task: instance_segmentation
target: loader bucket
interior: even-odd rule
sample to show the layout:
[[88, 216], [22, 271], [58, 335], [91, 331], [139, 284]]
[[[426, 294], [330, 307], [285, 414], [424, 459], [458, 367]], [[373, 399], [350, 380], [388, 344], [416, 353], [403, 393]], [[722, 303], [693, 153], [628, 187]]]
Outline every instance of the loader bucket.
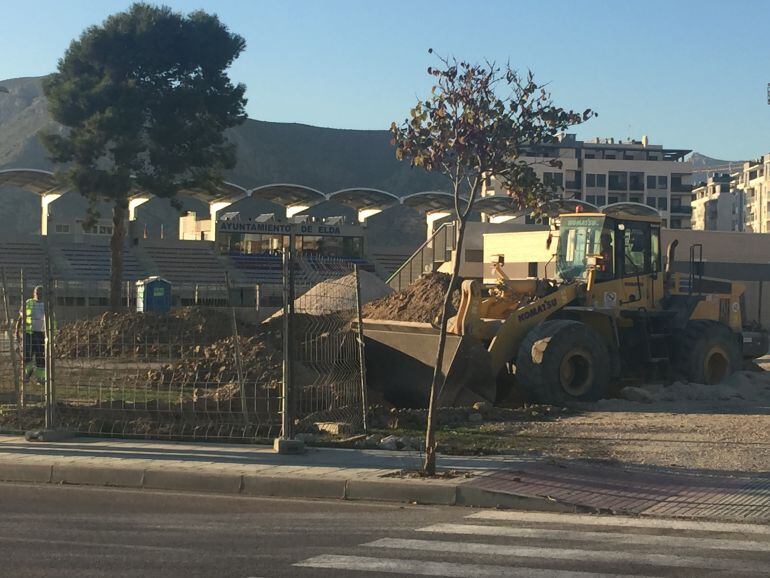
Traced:
[[[384, 398], [398, 407], [427, 407], [440, 332], [426, 323], [374, 320], [364, 319], [363, 324], [367, 383], [369, 387], [382, 393]], [[438, 406], [467, 406], [479, 401], [495, 402], [496, 386], [486, 346], [475, 338], [449, 334], [447, 338], [442, 371], [446, 379], [438, 400]]]

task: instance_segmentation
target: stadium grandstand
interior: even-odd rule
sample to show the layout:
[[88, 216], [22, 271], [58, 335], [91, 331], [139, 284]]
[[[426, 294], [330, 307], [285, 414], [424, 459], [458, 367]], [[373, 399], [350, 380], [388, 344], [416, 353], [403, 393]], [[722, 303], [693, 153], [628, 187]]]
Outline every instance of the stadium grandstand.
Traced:
[[[249, 189], [233, 183], [223, 182], [214, 191], [184, 190], [178, 196], [188, 209], [179, 214], [177, 222], [159, 222], [151, 208], [167, 201], [137, 190], [130, 198], [123, 272], [128, 304], [132, 299], [132, 288], [137, 280], [157, 275], [173, 283], [175, 303], [240, 301], [236, 305], [269, 307], [280, 301], [282, 277], [281, 253], [290, 241], [312, 271], [314, 279], [323, 274], [321, 260], [333, 258], [359, 266], [388, 280], [420, 246], [398, 245], [398, 230], [386, 244], [375, 245], [369, 237], [369, 224], [383, 214], [403, 215], [403, 211], [413, 212], [412, 223], [422, 219], [428, 228], [428, 239], [450, 215], [453, 203], [450, 193], [432, 191], [405, 196], [367, 187], [349, 188], [328, 193], [300, 184], [274, 183]], [[0, 170], [0, 186], [24, 190], [40, 197], [41, 217], [39, 229], [21, 237], [9, 238], [0, 233], [0, 264], [12, 287], [23, 277], [26, 285], [41, 283], [49, 270], [61, 305], [75, 307], [98, 307], [107, 305], [111, 262], [109, 242], [113, 229], [109, 204], [97, 207], [98, 217], [86, 223], [87, 200], [61, 186], [52, 172], [28, 169]]]

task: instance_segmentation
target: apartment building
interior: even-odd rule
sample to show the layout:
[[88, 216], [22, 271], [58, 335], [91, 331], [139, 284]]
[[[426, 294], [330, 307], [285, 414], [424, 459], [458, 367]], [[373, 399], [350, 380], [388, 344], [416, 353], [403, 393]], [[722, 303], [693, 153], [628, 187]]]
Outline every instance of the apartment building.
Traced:
[[746, 232], [765, 233], [770, 231], [770, 154], [766, 154], [756, 161], [744, 163], [742, 170], [733, 174], [733, 188], [743, 213], [743, 227]]
[[[545, 184], [553, 184], [563, 198], [581, 199], [599, 206], [620, 202], [633, 202], [646, 204], [657, 209], [662, 215], [665, 226], [672, 228], [690, 228], [691, 214], [692, 166], [684, 157], [692, 151], [684, 149], [671, 149], [649, 143], [647, 137], [637, 140], [623, 141], [612, 139], [596, 139], [589, 141], [578, 141], [575, 134], [561, 134], [557, 142], [538, 145], [528, 150], [526, 157]], [[503, 194], [500, 184], [490, 180], [483, 189], [482, 196]], [[552, 159], [559, 159], [561, 167], [553, 167]]]
[[738, 193], [733, 190], [731, 174], [715, 174], [692, 189], [692, 229], [696, 230], [719, 231], [742, 231], [744, 226], [743, 207]]

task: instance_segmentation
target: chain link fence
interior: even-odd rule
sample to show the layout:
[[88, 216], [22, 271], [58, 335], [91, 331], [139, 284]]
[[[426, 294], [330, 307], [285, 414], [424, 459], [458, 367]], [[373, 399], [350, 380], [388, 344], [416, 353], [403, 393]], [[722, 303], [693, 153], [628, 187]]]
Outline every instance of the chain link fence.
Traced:
[[[54, 321], [47, 332], [45, 372], [30, 372], [21, 343], [14, 331], [23, 299], [9, 300], [0, 315], [4, 321], [0, 328], [0, 428], [15, 431], [49, 427], [86, 435], [172, 439], [252, 442], [300, 432], [324, 432], [347, 435], [365, 427], [362, 348], [354, 323], [361, 310], [357, 296], [358, 276], [354, 266], [343, 261], [287, 256], [284, 267], [283, 308], [278, 314], [258, 321], [230, 306], [180, 306], [167, 313], [123, 311], [78, 316], [76, 310], [56, 306], [56, 280], [44, 284], [52, 319], [67, 319], [59, 325]], [[230, 293], [223, 284], [221, 294]]]

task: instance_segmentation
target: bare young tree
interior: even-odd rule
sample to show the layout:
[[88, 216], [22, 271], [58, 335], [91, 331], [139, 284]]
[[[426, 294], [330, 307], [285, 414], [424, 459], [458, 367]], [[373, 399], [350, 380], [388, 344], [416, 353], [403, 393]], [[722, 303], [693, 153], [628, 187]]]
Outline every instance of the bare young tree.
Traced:
[[[398, 160], [408, 159], [413, 166], [439, 172], [448, 178], [454, 198], [454, 210], [457, 223], [456, 255], [461, 255], [466, 224], [486, 179], [494, 179], [506, 190], [514, 205], [520, 209], [535, 208], [549, 197], [553, 188], [542, 183], [533, 167], [532, 159], [521, 159], [525, 152], [540, 144], [554, 142], [559, 132], [585, 121], [596, 115], [589, 109], [581, 113], [555, 106], [545, 86], [536, 82], [531, 71], [522, 76], [509, 65], [501, 67], [492, 62], [473, 64], [450, 57], [439, 57], [440, 67], [428, 67], [427, 73], [436, 79], [428, 98], [418, 101], [409, 118], [399, 125], [394, 122], [391, 127]], [[445, 377], [442, 372], [451, 297], [457, 286], [461, 258], [455, 257], [450, 283], [444, 298], [435, 367], [430, 389], [423, 473], [433, 476], [436, 468], [435, 406]]]

